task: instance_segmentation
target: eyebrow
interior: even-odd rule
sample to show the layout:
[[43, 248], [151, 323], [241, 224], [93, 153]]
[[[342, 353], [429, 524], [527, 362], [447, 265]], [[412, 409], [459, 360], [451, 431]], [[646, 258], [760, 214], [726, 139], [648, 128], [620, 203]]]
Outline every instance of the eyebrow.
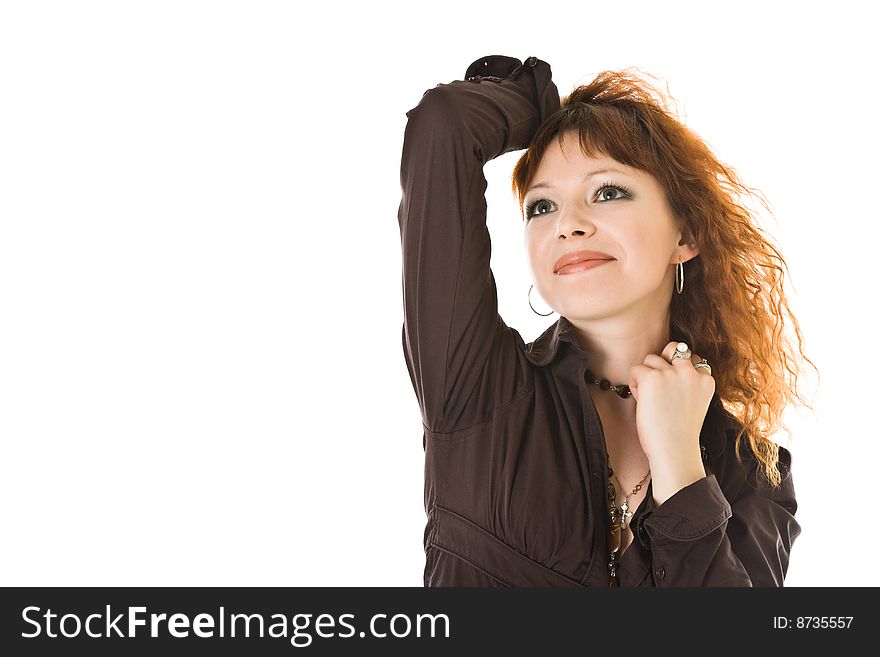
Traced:
[[[585, 182], [590, 178], [603, 173], [612, 172], [628, 175], [627, 172], [621, 170], [613, 167], [607, 167], [584, 174], [580, 179], [581, 182]], [[531, 185], [526, 191], [527, 193], [536, 188], [543, 188], [552, 189], [554, 186], [548, 182], [542, 181]]]

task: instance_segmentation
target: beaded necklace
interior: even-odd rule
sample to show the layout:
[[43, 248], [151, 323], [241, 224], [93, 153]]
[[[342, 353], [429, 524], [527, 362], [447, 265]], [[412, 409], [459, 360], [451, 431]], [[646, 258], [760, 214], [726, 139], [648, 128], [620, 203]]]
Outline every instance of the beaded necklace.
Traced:
[[629, 398], [632, 394], [628, 385], [624, 384], [613, 385], [606, 379], [596, 379], [594, 374], [588, 369], [586, 369], [585, 374], [588, 384], [596, 384], [603, 390], [611, 390], [618, 394], [621, 398]]
[[[623, 533], [627, 526], [627, 518], [633, 515], [629, 510], [629, 498], [640, 490], [645, 481], [650, 474], [650, 469], [618, 508], [616, 502], [617, 493], [611, 478], [614, 474], [608, 458], [608, 467], [609, 477], [608, 481], [609, 523], [607, 539], [610, 558], [608, 564], [610, 587], [619, 587], [618, 570], [620, 556], [619, 552], [622, 545]], [[611, 384], [609, 380], [598, 378], [587, 368], [584, 375], [588, 383], [594, 384], [603, 390], [611, 390], [624, 399], [631, 397], [632, 393], [628, 385], [624, 384]]]

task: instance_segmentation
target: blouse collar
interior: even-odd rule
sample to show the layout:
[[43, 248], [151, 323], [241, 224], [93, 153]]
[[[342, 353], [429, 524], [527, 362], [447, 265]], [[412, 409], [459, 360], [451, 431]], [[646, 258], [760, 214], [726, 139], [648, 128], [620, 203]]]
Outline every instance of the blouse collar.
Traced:
[[[524, 354], [529, 361], [538, 366], [545, 366], [553, 362], [562, 349], [584, 354], [574, 339], [574, 327], [566, 317], [560, 316], [558, 320], [550, 326], [534, 341], [525, 346]], [[714, 393], [708, 409], [701, 433], [700, 443], [706, 448], [708, 457], [718, 457], [724, 450], [728, 431], [732, 429], [734, 437], [740, 425], [737, 421], [724, 407], [719, 396]], [[568, 343], [567, 347], [563, 347], [562, 343]]]

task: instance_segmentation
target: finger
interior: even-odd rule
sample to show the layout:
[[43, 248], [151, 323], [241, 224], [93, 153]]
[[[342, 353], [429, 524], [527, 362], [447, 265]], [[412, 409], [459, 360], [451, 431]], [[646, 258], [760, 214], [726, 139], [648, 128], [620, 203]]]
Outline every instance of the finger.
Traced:
[[656, 368], [643, 365], [636, 365], [630, 367], [627, 383], [630, 388], [637, 387], [646, 374], [653, 372]]
[[664, 369], [670, 366], [670, 364], [668, 360], [656, 354], [647, 354], [643, 360], [643, 364], [642, 367], [647, 367], [653, 369]]
[[[699, 373], [711, 376], [712, 374], [710, 365], [709, 368], [703, 367], [695, 368]], [[694, 355], [691, 359], [695, 366], [701, 359], [698, 355]], [[705, 364], [708, 365], [708, 363]]]
[[693, 369], [694, 362], [693, 358], [689, 359], [675, 357], [672, 359], [671, 364], [672, 367], [689, 367]]
[[[664, 348], [662, 355], [665, 360], [673, 366], [676, 366], [677, 361], [683, 361], [687, 362], [689, 360], [692, 366], [700, 361], [701, 357], [697, 354], [692, 353], [690, 359], [677, 358], [673, 358], [679, 341], [672, 341]], [[697, 368], [701, 370], [705, 368]]]
[[660, 356], [665, 359], [666, 362], [669, 363], [676, 348], [678, 341], [670, 341], [664, 348], [661, 352]]
[[638, 402], [638, 387], [643, 377], [647, 374], [652, 372], [656, 369], [654, 368], [642, 365], [636, 365], [630, 367], [627, 383], [636, 402]]

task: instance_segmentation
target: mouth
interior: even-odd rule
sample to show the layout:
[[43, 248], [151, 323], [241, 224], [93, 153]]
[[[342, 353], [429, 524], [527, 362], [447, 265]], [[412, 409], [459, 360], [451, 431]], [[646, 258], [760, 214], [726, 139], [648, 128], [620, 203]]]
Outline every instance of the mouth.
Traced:
[[580, 249], [563, 254], [553, 265], [553, 274], [571, 274], [580, 271], [586, 271], [593, 268], [616, 259], [614, 257], [600, 251], [593, 251], [589, 249]]
[[607, 262], [616, 259], [607, 253], [594, 250], [581, 249], [571, 251], [562, 255], [554, 264], [554, 274], [567, 273], [575, 271], [581, 271], [574, 266], [591, 262], [596, 263]]
[[566, 265], [560, 268], [556, 272], [557, 275], [568, 275], [591, 270], [613, 261], [614, 260], [609, 258], [607, 259], [592, 259]]

